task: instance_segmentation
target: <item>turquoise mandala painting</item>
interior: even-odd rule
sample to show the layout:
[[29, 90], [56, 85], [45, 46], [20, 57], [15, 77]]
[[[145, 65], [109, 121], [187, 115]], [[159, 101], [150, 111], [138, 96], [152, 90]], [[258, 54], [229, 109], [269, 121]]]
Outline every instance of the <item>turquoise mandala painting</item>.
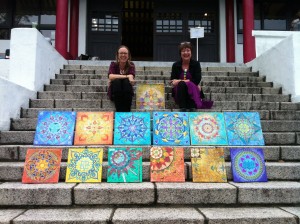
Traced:
[[38, 119], [36, 129], [34, 141], [34, 145], [46, 145], [50, 146], [57, 145], [61, 146], [66, 145], [72, 145], [73, 143], [74, 132], [76, 117], [76, 112], [71, 112], [49, 111], [41, 111], [38, 115]]
[[115, 112], [114, 139], [114, 144], [117, 145], [151, 145], [150, 119], [150, 112]]
[[109, 148], [108, 151], [108, 163], [107, 182], [142, 182], [142, 148]]
[[264, 145], [264, 140], [262, 131], [261, 126], [260, 117], [258, 112], [224, 112], [225, 121], [228, 140], [228, 144], [238, 146], [249, 146]]

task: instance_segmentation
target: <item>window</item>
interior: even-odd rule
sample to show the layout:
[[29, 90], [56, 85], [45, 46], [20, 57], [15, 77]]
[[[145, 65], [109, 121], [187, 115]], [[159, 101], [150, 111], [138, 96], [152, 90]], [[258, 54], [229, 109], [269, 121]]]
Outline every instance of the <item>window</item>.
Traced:
[[101, 15], [103, 16], [96, 17], [94, 16], [91, 20], [91, 30], [94, 31], [114, 32], [118, 32], [119, 28], [119, 17], [116, 15]]
[[18, 0], [14, 1], [8, 0], [0, 0], [0, 39], [10, 39], [10, 29], [17, 27], [32, 27], [33, 23], [37, 23], [37, 27], [41, 32], [43, 34], [47, 34], [47, 37], [51, 37], [48, 34], [55, 30], [56, 18], [56, 0]]
[[155, 24], [156, 32], [159, 33], [178, 33], [183, 31], [183, 22], [182, 18], [181, 13], [159, 13], [156, 20]]
[[264, 30], [287, 30], [287, 19], [286, 21], [287, 15], [286, 16], [287, 11], [287, 3], [283, 2], [282, 3], [270, 2], [264, 2], [262, 6], [263, 14], [264, 18], [263, 23]]
[[196, 13], [194, 14], [190, 14], [189, 17], [188, 24], [189, 28], [201, 26], [202, 27], [204, 27], [204, 32], [207, 33], [214, 33], [214, 19], [215, 15], [212, 13], [206, 13], [198, 14], [200, 13]]

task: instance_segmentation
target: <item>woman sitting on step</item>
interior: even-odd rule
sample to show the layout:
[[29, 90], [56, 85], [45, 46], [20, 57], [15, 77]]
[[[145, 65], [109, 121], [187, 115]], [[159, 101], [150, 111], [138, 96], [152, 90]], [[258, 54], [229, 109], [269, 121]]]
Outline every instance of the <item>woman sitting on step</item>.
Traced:
[[135, 66], [133, 62], [131, 62], [131, 55], [129, 50], [127, 46], [122, 45], [118, 49], [116, 53], [116, 61], [111, 62], [108, 73], [109, 82], [108, 85], [108, 95], [110, 100], [114, 101], [116, 110], [118, 112], [130, 112], [131, 108], [132, 98], [134, 94], [133, 89], [135, 74]]
[[[200, 63], [192, 59], [192, 46], [190, 42], [182, 42], [179, 46], [179, 54], [181, 59], [173, 64], [172, 68], [171, 77], [171, 83], [173, 87], [172, 92], [172, 96], [174, 97], [176, 104], [178, 104], [181, 111], [193, 110], [194, 108], [199, 109], [209, 109], [213, 106], [213, 101], [205, 101], [202, 99], [204, 96], [200, 86], [198, 86], [201, 80], [201, 68]], [[201, 92], [202, 97], [200, 95]]]

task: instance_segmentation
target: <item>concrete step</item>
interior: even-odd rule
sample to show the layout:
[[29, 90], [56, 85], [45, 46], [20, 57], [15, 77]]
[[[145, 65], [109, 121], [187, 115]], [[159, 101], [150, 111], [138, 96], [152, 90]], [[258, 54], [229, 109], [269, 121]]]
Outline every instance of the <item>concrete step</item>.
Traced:
[[[211, 92], [218, 93], [228, 93], [259, 94], [280, 94], [281, 92], [281, 88], [261, 87], [237, 87], [207, 86], [202, 86], [204, 92], [207, 93]], [[45, 91], [60, 91], [79, 92], [107, 92], [107, 85], [56, 85], [52, 84], [50, 85], [45, 85], [44, 88]], [[167, 93], [171, 93], [172, 87], [167, 85], [165, 85], [165, 92]], [[136, 86], [134, 86], [134, 90], [136, 90]]]
[[255, 223], [298, 224], [297, 219], [299, 219], [299, 207], [215, 207], [211, 207], [173, 206], [169, 207], [165, 206], [161, 207], [149, 206], [140, 208], [136, 206], [112, 208], [93, 207], [59, 208], [25, 209], [4, 209], [0, 210], [0, 214], [3, 214], [3, 221], [6, 223], [22, 224], [37, 223], [76, 223], [80, 224], [87, 223], [112, 223], [116, 224], [153, 223], [175, 224], [190, 223], [196, 223], [200, 224], [211, 223], [226, 224], [249, 223]]
[[236, 183], [232, 182], [224, 183], [194, 183], [190, 182], [178, 183], [152, 183], [148, 182], [138, 183], [106, 183], [104, 182], [97, 184], [82, 183], [77, 185], [69, 183], [47, 184], [38, 184], [34, 185], [26, 184], [22, 184], [19, 182], [5, 182], [0, 185], [0, 206], [36, 206], [45, 205], [52, 206], [75, 205], [174, 205], [196, 205], [200, 206], [211, 205], [229, 205], [233, 206], [242, 205], [294, 205], [300, 202], [300, 183], [292, 181], [268, 181], [270, 182], [248, 183]]
[[[266, 167], [269, 181], [300, 181], [300, 162], [266, 162]], [[24, 166], [24, 162], [0, 162], [0, 181], [3, 182], [10, 181], [14, 181], [21, 182], [22, 178], [23, 170]], [[150, 162], [143, 162], [143, 181], [150, 181]], [[185, 180], [192, 182], [192, 171], [191, 162], [186, 162], [185, 165]], [[66, 162], [62, 162], [60, 169], [60, 178], [59, 176], [60, 181], [64, 182], [66, 177], [66, 169], [67, 165]], [[231, 168], [231, 163], [226, 161], [226, 165], [227, 181], [232, 181], [233, 180]], [[106, 183], [107, 177], [107, 172], [108, 166], [107, 162], [103, 162], [102, 173], [102, 181]], [[188, 160], [190, 161], [190, 156]]]
[[[113, 102], [109, 100], [104, 98], [104, 99], [47, 99], [34, 99], [30, 100], [30, 107], [33, 108], [105, 108], [108, 110], [113, 110], [115, 107]], [[288, 102], [281, 102], [247, 101], [242, 101], [238, 102], [235, 100], [231, 101], [214, 101], [214, 104], [211, 110], [239, 110], [243, 111], [260, 110], [298, 110], [299, 104]], [[178, 109], [178, 106], [169, 94], [165, 103], [165, 108], [169, 110], [172, 109]], [[134, 109], [136, 108], [136, 103], [134, 99], [133, 99], [131, 108]], [[89, 95], [85, 95], [86, 98]]]
[[[62, 161], [67, 161], [68, 155], [68, 150], [74, 148], [79, 148], [90, 147], [88, 146], [46, 146], [24, 145], [0, 145], [0, 161], [25, 161], [27, 149], [33, 149], [44, 148], [48, 149], [55, 148], [62, 148]], [[300, 161], [300, 146], [289, 146], [259, 146], [259, 148], [262, 148], [264, 152], [265, 160], [269, 162], [271, 161], [275, 162], [282, 161]], [[184, 158], [186, 162], [190, 161], [191, 156], [191, 149], [197, 147], [205, 148], [209, 148], [213, 146], [184, 146]], [[142, 148], [143, 154], [143, 161], [149, 162], [150, 158], [150, 150], [151, 146], [135, 146], [133, 145], [129, 147], [137, 147]], [[224, 155], [225, 161], [230, 161], [230, 148], [239, 148], [239, 146], [218, 146], [224, 148]], [[103, 159], [107, 161], [107, 148], [125, 147], [127, 146], [115, 145], [109, 145], [111, 146], [104, 145], [100, 145], [96, 147], [100, 147], [104, 149]]]
[[[260, 119], [263, 120], [295, 120], [299, 119], [300, 113], [300, 111], [293, 111], [285, 110], [287, 111], [271, 110], [273, 111], [265, 110], [255, 110], [256, 113], [257, 111], [260, 115]], [[48, 110], [50, 109], [48, 108], [21, 108], [21, 118], [37, 118], [38, 114], [39, 111]], [[60, 111], [107, 111], [108, 109], [103, 108], [99, 109], [95, 108], [51, 108], [51, 110]], [[214, 108], [213, 110], [196, 110], [199, 112], [211, 111], [216, 112], [224, 112], [241, 111], [239, 110], [226, 110], [218, 109]], [[166, 111], [180, 111], [177, 109], [166, 109]], [[143, 112], [140, 110], [132, 109], [132, 111]], [[111, 107], [110, 111], [115, 111], [115, 109]], [[92, 97], [90, 99], [94, 97], [91, 93]]]

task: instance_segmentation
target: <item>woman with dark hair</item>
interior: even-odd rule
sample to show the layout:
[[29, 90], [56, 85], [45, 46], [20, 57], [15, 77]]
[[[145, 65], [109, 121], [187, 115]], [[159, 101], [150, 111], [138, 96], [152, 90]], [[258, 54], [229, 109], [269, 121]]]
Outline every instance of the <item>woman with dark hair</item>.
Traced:
[[118, 49], [116, 53], [116, 61], [111, 62], [108, 73], [109, 82], [108, 85], [108, 95], [110, 100], [114, 101], [117, 112], [130, 112], [131, 108], [132, 98], [134, 94], [133, 89], [135, 74], [135, 66], [133, 62], [131, 62], [131, 55], [127, 46], [121, 45]]
[[201, 80], [201, 67], [199, 62], [192, 59], [192, 46], [190, 42], [182, 42], [179, 46], [179, 54], [181, 59], [173, 64], [172, 68], [171, 77], [171, 83], [173, 87], [172, 91], [172, 95], [174, 98], [176, 103], [178, 104], [181, 111], [192, 110], [195, 108], [198, 109], [210, 109], [214, 103], [211, 101], [206, 101], [202, 100], [200, 96], [201, 88], [202, 87], [198, 86]]

